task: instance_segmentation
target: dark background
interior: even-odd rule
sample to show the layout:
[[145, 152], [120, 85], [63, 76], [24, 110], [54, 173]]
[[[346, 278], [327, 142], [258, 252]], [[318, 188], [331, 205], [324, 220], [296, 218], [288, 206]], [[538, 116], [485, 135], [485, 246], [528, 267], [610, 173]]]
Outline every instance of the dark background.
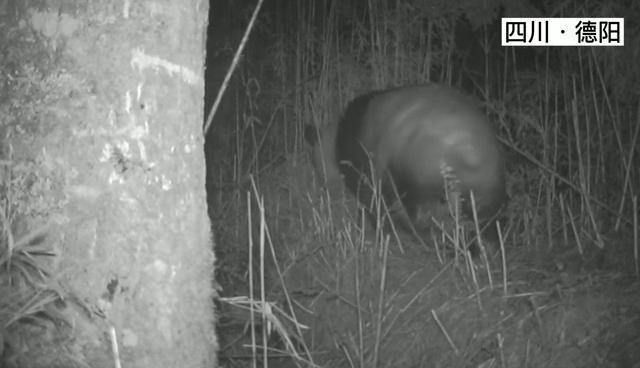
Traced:
[[[506, 215], [506, 262], [523, 295], [535, 291], [546, 295], [542, 300], [496, 299], [493, 312], [511, 315], [514, 322], [501, 332], [509, 344], [496, 348], [495, 330], [484, 341], [478, 315], [452, 316], [450, 333], [469, 344], [466, 351], [453, 354], [445, 343], [438, 352], [416, 347], [402, 335], [383, 343], [393, 362], [419, 366], [427, 359], [433, 366], [476, 366], [493, 358], [509, 366], [600, 366], [630, 366], [640, 360], [628, 347], [637, 337], [638, 307], [631, 307], [624, 316], [615, 312], [621, 306], [633, 305], [639, 293], [634, 282], [634, 203], [640, 178], [638, 170], [638, 19], [640, 3], [632, 1], [381, 1], [311, 1], [267, 0], [263, 6], [206, 137], [208, 207], [217, 244], [218, 263], [217, 278], [225, 295], [248, 295], [248, 243], [257, 239], [259, 197], [265, 200], [265, 217], [278, 261], [266, 260], [273, 270], [275, 262], [281, 267], [266, 276], [269, 297], [283, 303], [285, 291], [324, 296], [328, 285], [335, 285], [334, 296], [357, 299], [335, 279], [336, 269], [318, 266], [319, 252], [350, 269], [355, 258], [367, 265], [363, 248], [338, 257], [335, 246], [345, 240], [344, 221], [336, 218], [336, 206], [321, 227], [317, 218], [322, 217], [322, 189], [316, 186], [302, 133], [307, 123], [321, 127], [339, 119], [347, 103], [354, 97], [374, 90], [413, 84], [440, 83], [452, 85], [482, 101], [485, 110], [496, 129], [506, 161], [507, 184], [510, 200]], [[625, 47], [501, 47], [499, 22], [502, 17], [625, 17]], [[207, 46], [205, 116], [209, 113], [257, 1], [212, 1]], [[327, 321], [326, 310], [303, 298], [297, 301], [314, 310], [314, 327], [300, 338], [325, 366], [345, 366], [345, 351], [354, 351], [339, 326], [355, 331], [364, 317], [335, 317], [342, 309], [331, 305], [334, 316]], [[244, 365], [238, 346], [246, 320], [223, 306], [219, 331], [223, 340], [221, 358], [229, 364]], [[440, 298], [422, 300], [423, 317], [397, 314], [408, 322], [429, 320], [434, 306], [450, 301], [456, 286], [439, 285]], [[421, 338], [433, 342], [443, 336], [424, 327]], [[352, 353], [368, 366], [372, 366], [372, 355]], [[431, 253], [420, 263], [429, 265], [437, 258]], [[377, 277], [362, 270], [355, 272], [370, 280]], [[393, 271], [411, 268], [405, 264], [387, 269]], [[282, 347], [281, 339], [275, 337], [274, 346]], [[353, 205], [345, 213], [358, 213]]]

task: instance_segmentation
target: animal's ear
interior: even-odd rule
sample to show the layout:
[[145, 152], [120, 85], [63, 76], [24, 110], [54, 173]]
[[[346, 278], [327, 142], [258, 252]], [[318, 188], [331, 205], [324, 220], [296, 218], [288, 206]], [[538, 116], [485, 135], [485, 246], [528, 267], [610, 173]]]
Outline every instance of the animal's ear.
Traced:
[[318, 143], [319, 139], [319, 131], [317, 127], [315, 125], [311, 124], [305, 124], [304, 127], [304, 137], [308, 144], [312, 146], [316, 145]]

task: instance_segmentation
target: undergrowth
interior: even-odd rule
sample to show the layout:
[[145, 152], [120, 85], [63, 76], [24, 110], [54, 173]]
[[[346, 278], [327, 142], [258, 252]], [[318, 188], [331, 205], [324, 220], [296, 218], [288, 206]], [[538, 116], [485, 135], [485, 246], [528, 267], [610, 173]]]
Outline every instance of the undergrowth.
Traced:
[[[254, 35], [261, 58], [249, 58], [237, 72], [233, 105], [240, 114], [220, 116], [215, 137], [234, 136], [234, 142], [216, 140], [216, 156], [227, 160], [210, 159], [209, 203], [219, 256], [218, 280], [223, 280], [223, 295], [231, 298], [241, 296], [247, 305], [259, 301], [252, 314], [237, 314], [235, 306], [223, 302], [219, 330], [222, 339], [221, 360], [228, 365], [355, 367], [414, 366], [446, 367], [633, 366], [640, 363], [640, 356], [631, 346], [640, 341], [638, 297], [637, 140], [639, 134], [637, 92], [622, 88], [621, 74], [637, 81], [638, 68], [612, 56], [629, 51], [607, 49], [590, 52], [545, 49], [529, 50], [500, 49], [494, 26], [497, 13], [576, 16], [636, 12], [618, 2], [533, 6], [527, 2], [516, 2], [507, 10], [496, 4], [454, 6], [419, 2], [388, 3], [376, 1], [358, 4], [321, 2], [322, 6], [283, 6], [278, 13], [267, 13], [268, 24], [281, 24], [288, 32]], [[302, 145], [302, 124], [323, 126], [337, 120], [350, 98], [375, 89], [432, 82], [451, 84], [479, 97], [497, 130], [506, 162], [508, 201], [499, 244], [471, 258], [464, 248], [477, 229], [472, 219], [460, 219], [447, 207], [423, 230], [421, 240], [369, 223], [352, 195], [341, 188], [321, 188]], [[637, 22], [629, 21], [626, 29], [638, 30]], [[260, 73], [252, 68], [254, 62], [264, 66]]]

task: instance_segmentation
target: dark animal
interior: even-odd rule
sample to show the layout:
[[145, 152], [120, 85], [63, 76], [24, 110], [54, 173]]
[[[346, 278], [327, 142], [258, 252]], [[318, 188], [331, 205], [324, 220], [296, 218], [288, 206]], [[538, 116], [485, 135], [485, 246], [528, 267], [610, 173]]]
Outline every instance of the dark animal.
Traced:
[[[378, 188], [388, 207], [399, 198], [410, 220], [415, 226], [419, 211], [431, 209], [444, 198], [445, 176], [449, 182], [456, 182], [456, 188], [462, 196], [462, 211], [471, 218], [471, 207], [469, 191], [473, 191], [478, 216], [481, 226], [494, 224], [497, 213], [506, 200], [502, 157], [494, 131], [476, 101], [450, 87], [436, 84], [399, 88], [373, 92], [356, 98], [349, 104], [340, 122], [329, 125], [319, 130], [312, 128], [312, 134], [306, 134], [314, 143], [314, 164], [328, 183], [342, 180], [367, 208], [371, 208], [374, 188]], [[495, 238], [495, 226], [487, 226], [487, 237]]]

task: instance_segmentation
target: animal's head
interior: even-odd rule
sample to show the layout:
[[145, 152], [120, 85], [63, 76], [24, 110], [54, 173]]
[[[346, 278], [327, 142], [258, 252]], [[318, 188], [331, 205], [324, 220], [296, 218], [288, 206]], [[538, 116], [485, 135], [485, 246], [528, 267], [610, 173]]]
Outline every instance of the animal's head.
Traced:
[[323, 185], [330, 186], [342, 181], [335, 153], [335, 146], [337, 130], [337, 124], [330, 124], [322, 127], [318, 127], [309, 124], [305, 126], [304, 133], [305, 139], [310, 148], [312, 163], [317, 176]]

